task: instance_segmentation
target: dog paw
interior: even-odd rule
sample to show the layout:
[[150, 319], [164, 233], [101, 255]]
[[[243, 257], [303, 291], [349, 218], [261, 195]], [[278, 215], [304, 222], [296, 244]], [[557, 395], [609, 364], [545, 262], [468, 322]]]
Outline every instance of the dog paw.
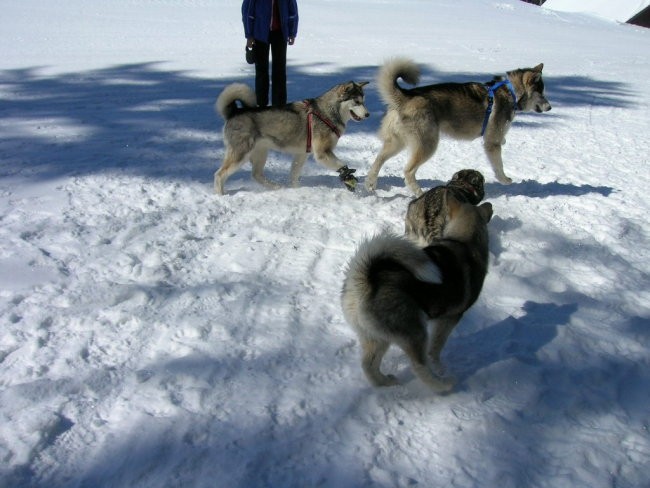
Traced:
[[499, 177], [498, 180], [501, 183], [505, 185], [510, 185], [513, 181], [512, 179], [504, 175], [503, 177]]
[[433, 360], [432, 363], [432, 370], [434, 374], [438, 377], [443, 377], [446, 375], [447, 371], [446, 367], [440, 362], [438, 361]]
[[454, 377], [447, 377], [443, 378], [438, 378], [438, 385], [434, 388], [437, 392], [442, 393], [447, 393], [451, 391], [454, 387], [456, 383]]
[[367, 178], [365, 179], [364, 185], [367, 191], [372, 192], [374, 192], [376, 189], [376, 181], [372, 181]]
[[384, 375], [377, 384], [376, 386], [386, 387], [398, 385], [399, 381], [397, 377], [393, 375]]

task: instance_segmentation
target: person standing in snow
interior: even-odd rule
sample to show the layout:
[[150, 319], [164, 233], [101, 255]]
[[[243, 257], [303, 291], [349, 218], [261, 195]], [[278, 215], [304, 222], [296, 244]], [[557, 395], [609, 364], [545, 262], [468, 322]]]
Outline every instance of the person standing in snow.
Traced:
[[287, 45], [293, 45], [297, 34], [298, 24], [298, 10], [296, 0], [244, 0], [242, 4], [242, 17], [247, 44], [247, 49], [253, 49], [255, 64], [255, 88], [258, 107], [268, 105], [269, 93], [269, 52], [272, 57], [271, 86], [271, 101], [273, 106], [284, 106], [287, 101], [286, 76], [286, 57]]

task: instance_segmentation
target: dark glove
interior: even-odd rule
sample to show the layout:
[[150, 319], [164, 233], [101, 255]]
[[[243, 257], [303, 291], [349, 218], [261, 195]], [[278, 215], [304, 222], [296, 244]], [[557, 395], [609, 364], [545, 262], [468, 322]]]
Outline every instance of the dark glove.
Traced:
[[339, 174], [341, 181], [345, 184], [347, 189], [351, 191], [355, 191], [356, 186], [359, 180], [352, 174], [356, 172], [356, 169], [351, 169], [346, 166], [343, 166], [337, 170]]

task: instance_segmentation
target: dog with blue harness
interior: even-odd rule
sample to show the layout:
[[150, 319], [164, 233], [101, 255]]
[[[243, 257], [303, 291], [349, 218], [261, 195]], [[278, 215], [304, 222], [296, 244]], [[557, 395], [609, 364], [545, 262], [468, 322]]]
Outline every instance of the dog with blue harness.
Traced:
[[433, 156], [437, 148], [441, 133], [458, 140], [472, 140], [482, 136], [485, 152], [498, 181], [509, 185], [512, 181], [504, 172], [501, 152], [505, 137], [517, 111], [534, 111], [539, 113], [551, 110], [551, 105], [545, 97], [542, 75], [543, 63], [534, 67], [508, 71], [505, 77], [497, 77], [487, 83], [472, 82], [466, 83], [444, 83], [405, 89], [397, 83], [400, 78], [409, 85], [417, 85], [420, 74], [418, 66], [410, 59], [396, 58], [384, 64], [378, 75], [379, 92], [387, 107], [387, 111], [382, 121], [379, 133], [382, 143], [382, 147], [365, 179], [365, 185], [368, 190], [376, 189], [379, 172], [385, 162], [406, 148], [410, 149], [410, 156], [404, 169], [404, 182], [416, 197], [424, 193], [415, 178], [416, 172], [421, 165]]

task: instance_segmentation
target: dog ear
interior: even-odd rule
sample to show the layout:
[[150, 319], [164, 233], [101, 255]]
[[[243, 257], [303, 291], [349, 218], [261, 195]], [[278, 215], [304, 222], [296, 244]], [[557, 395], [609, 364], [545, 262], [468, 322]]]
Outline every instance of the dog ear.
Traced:
[[477, 207], [481, 216], [485, 222], [486, 223], [488, 223], [491, 219], [493, 215], [493, 209], [491, 203], [487, 202]]
[[532, 69], [524, 73], [523, 78], [524, 85], [529, 86], [533, 86], [541, 81], [542, 75], [541, 71], [539, 71]]
[[339, 85], [338, 86], [336, 92], [340, 99], [344, 97], [350, 92], [354, 85], [354, 82], [350, 81], [350, 82], [343, 83]]
[[357, 83], [357, 86], [361, 88], [366, 85], [370, 83], [367, 81], [362, 81], [364, 82]]
[[543, 69], [544, 65], [545, 64], [541, 63], [539, 64], [533, 68], [532, 67], [532, 71], [535, 71], [541, 73]]

